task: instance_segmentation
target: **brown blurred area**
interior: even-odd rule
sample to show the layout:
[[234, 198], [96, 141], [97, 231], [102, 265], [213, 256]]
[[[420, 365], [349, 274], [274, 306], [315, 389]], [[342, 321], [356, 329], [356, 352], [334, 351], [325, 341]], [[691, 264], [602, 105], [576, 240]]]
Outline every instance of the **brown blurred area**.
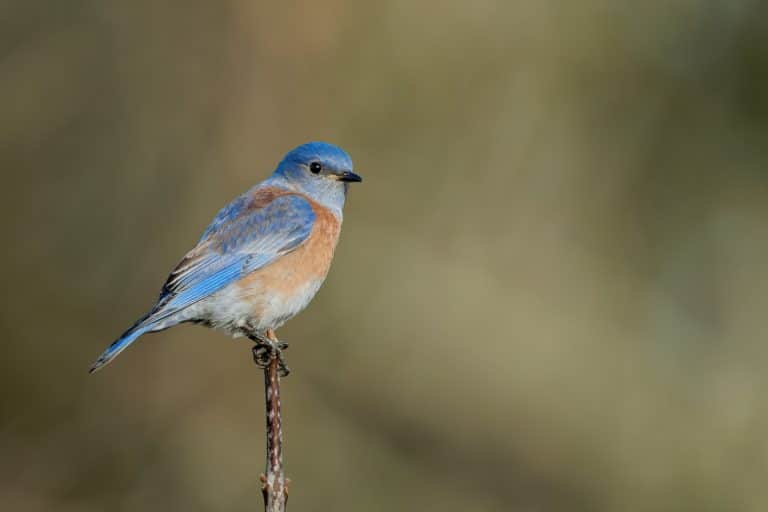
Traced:
[[281, 330], [294, 373], [284, 382], [283, 401], [291, 511], [768, 511], [768, 349], [765, 311], [768, 304], [768, 8], [759, 0], [434, 2], [201, 2], [9, 0], [0, 4], [0, 159], [4, 237], [0, 359], [0, 500], [8, 511], [258, 510], [258, 475], [263, 469], [263, 385], [246, 343], [191, 325], [145, 337], [102, 373], [86, 375], [93, 358], [152, 304], [165, 277], [222, 205], [269, 174], [284, 152], [308, 139], [333, 141], [348, 150], [366, 181], [351, 191], [340, 245], [328, 281], [309, 309]]

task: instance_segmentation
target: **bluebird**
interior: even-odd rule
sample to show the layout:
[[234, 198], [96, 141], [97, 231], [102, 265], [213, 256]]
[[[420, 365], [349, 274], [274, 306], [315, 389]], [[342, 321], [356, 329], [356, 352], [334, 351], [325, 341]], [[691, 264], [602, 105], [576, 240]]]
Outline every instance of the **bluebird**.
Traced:
[[340, 232], [343, 208], [350, 183], [363, 181], [354, 171], [351, 157], [339, 147], [323, 142], [310, 142], [288, 152], [270, 177], [238, 197], [219, 211], [194, 248], [188, 252], [169, 275], [154, 306], [105, 350], [90, 368], [94, 372], [110, 362], [143, 334], [161, 331], [182, 323], [195, 323], [222, 330], [234, 337], [246, 336], [254, 342], [254, 359], [263, 366], [270, 360], [264, 357], [264, 349], [280, 356], [282, 373], [287, 374], [281, 350], [288, 346], [275, 340], [272, 332], [305, 308], [317, 292], [327, 275]]

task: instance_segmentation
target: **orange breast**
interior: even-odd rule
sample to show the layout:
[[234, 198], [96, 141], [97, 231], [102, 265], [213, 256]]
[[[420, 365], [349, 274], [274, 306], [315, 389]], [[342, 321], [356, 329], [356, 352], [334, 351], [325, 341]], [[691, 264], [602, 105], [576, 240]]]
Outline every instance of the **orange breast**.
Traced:
[[331, 212], [308, 198], [305, 198], [310, 202], [316, 217], [311, 233], [305, 242], [297, 249], [281, 257], [276, 261], [252, 273], [240, 280], [240, 286], [259, 295], [264, 294], [268, 296], [280, 295], [287, 298], [305, 288], [307, 283], [314, 280], [323, 280], [328, 272], [339, 237], [341, 224], [340, 220]]

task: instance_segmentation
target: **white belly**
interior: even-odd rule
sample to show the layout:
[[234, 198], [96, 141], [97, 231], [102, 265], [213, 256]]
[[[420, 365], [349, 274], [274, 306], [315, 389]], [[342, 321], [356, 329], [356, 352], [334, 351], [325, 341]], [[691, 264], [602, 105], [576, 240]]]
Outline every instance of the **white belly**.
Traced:
[[309, 281], [288, 294], [263, 292], [264, 290], [232, 284], [189, 309], [195, 310], [190, 312], [192, 317], [204, 321], [213, 327], [224, 331], [235, 337], [243, 336], [245, 332], [255, 329], [260, 332], [269, 329], [276, 329], [305, 308], [318, 291], [324, 279], [317, 279]]

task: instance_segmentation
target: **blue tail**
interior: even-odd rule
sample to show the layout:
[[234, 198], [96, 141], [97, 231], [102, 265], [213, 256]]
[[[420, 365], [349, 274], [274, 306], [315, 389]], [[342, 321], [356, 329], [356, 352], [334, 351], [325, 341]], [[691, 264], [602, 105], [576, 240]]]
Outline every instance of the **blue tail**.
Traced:
[[88, 373], [94, 373], [112, 361], [118, 355], [138, 338], [143, 334], [151, 331], [153, 327], [153, 322], [146, 322], [149, 315], [145, 315], [108, 347], [93, 364]]

